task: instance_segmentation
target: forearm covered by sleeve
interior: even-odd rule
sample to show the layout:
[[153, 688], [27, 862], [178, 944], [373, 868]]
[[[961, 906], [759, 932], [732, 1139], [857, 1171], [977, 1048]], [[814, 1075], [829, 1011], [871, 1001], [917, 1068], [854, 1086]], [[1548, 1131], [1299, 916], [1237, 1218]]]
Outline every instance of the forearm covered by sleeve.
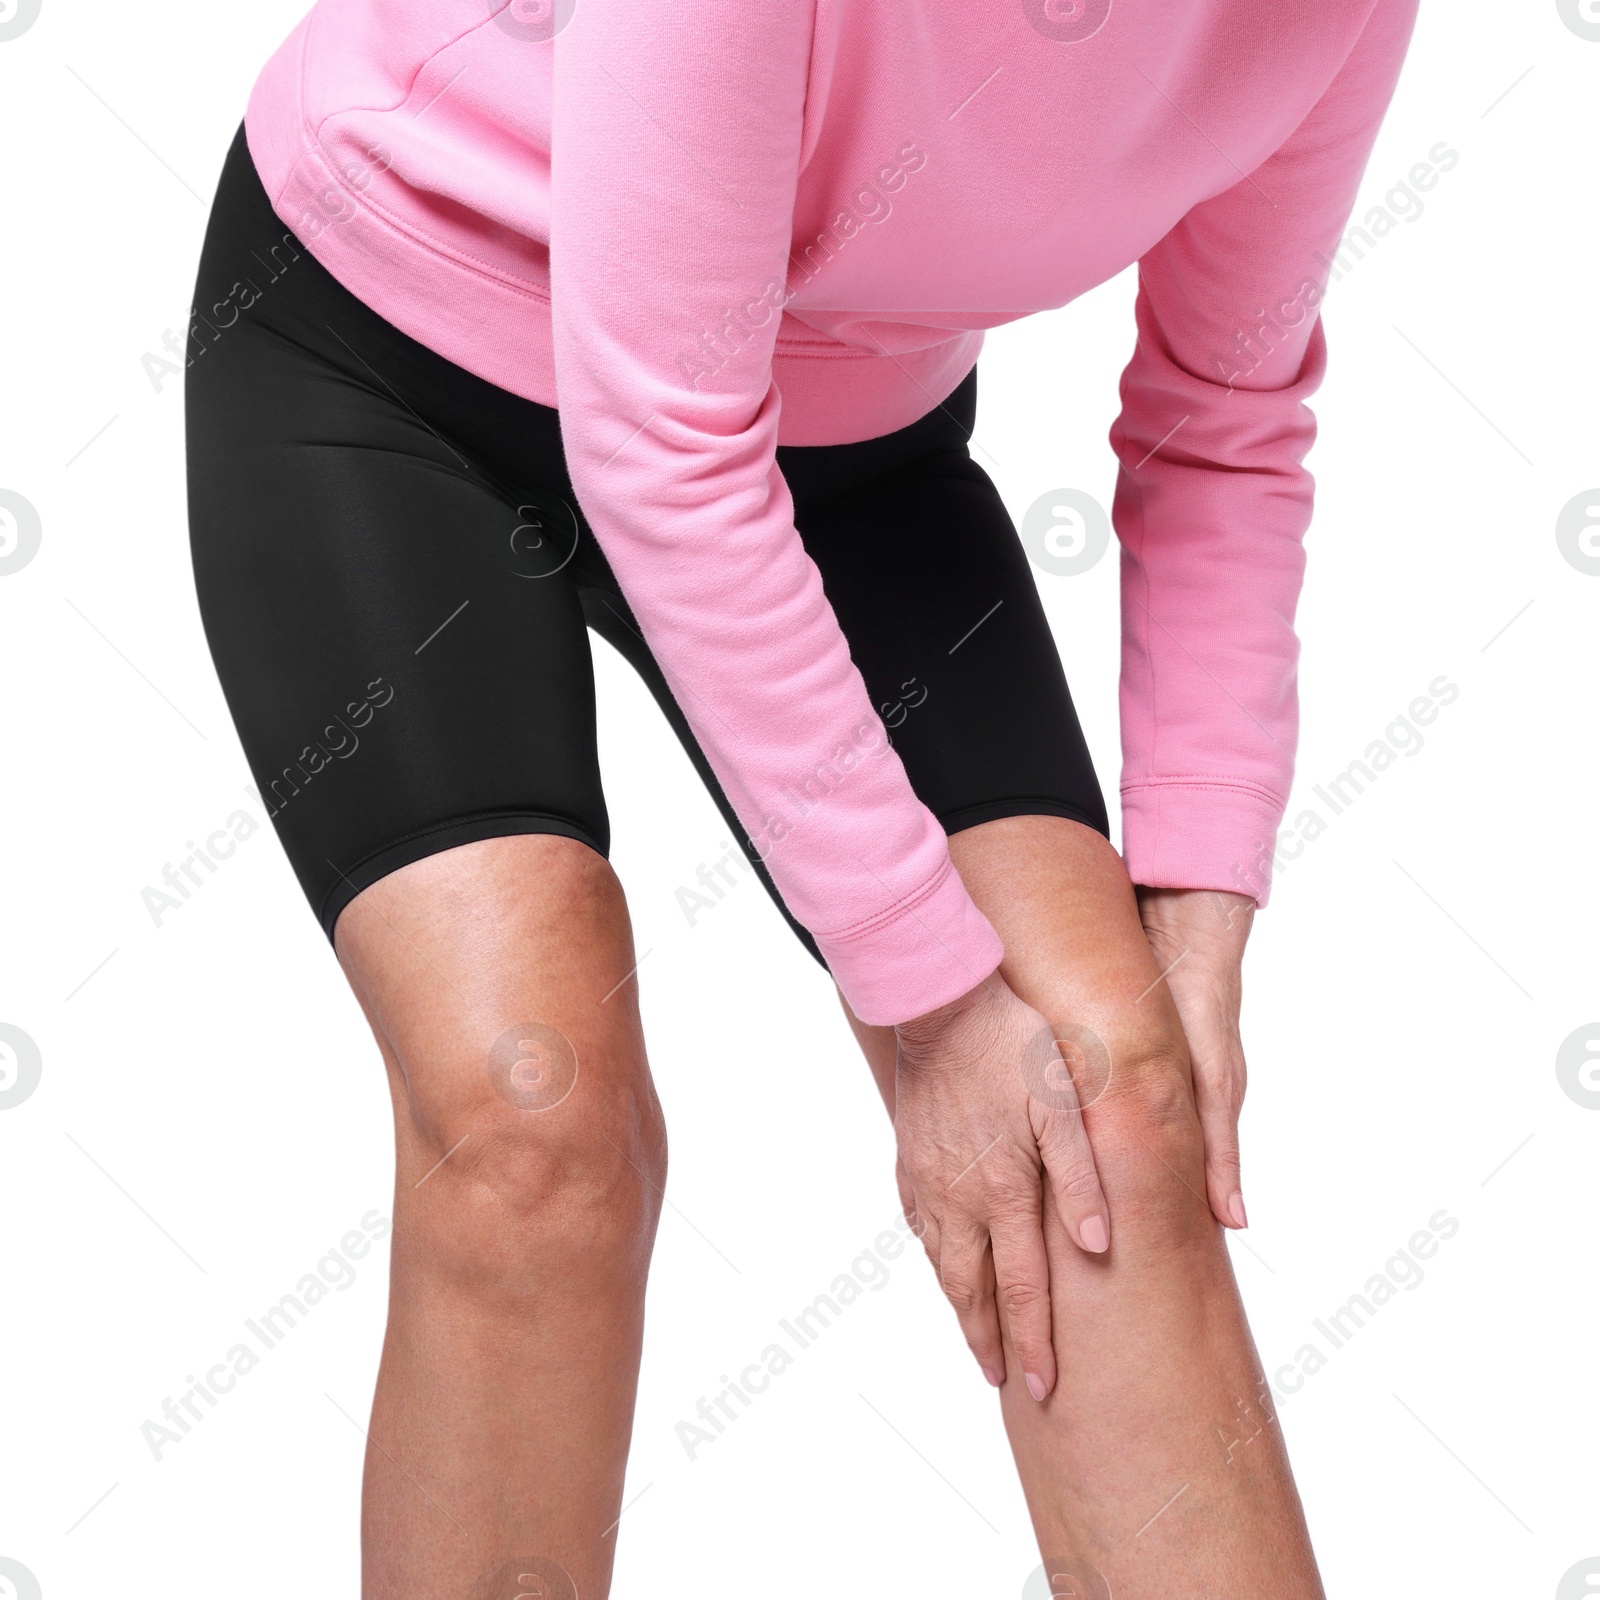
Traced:
[[1111, 437], [1121, 465], [1113, 514], [1122, 549], [1123, 654], [1121, 688], [1124, 854], [1133, 880], [1153, 887], [1232, 889], [1266, 903], [1274, 845], [1291, 782], [1297, 734], [1295, 611], [1304, 569], [1302, 539], [1311, 516], [1312, 480], [1302, 463], [1316, 432], [1306, 401], [1322, 380], [1325, 352], [1319, 312], [1334, 252], [1396, 79], [1414, 19], [1415, 0], [1379, 0], [1363, 34], [1328, 91], [1278, 152], [1226, 192], [1194, 208], [1140, 263], [1137, 350], [1122, 379], [1122, 410]]
[[866, 1022], [898, 1023], [956, 998], [994, 971], [1002, 946], [953, 871], [942, 827], [916, 797], [878, 719], [794, 522], [791, 496], [775, 460], [780, 399], [770, 369], [785, 288], [814, 8], [714, 0], [664, 9], [650, 0], [611, 0], [579, 8], [555, 41], [551, 231], [554, 349], [563, 440], [579, 501], [700, 744], [794, 915], [811, 930], [851, 1005]]

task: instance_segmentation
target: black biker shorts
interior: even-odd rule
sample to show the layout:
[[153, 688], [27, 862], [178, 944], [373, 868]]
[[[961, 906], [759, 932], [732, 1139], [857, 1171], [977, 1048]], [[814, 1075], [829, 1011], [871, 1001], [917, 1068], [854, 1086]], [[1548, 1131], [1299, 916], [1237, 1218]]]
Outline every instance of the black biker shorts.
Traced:
[[[479, 379], [396, 329], [335, 280], [276, 217], [239, 132], [227, 157], [204, 241], [185, 360], [190, 546], [209, 648], [256, 783], [303, 888], [329, 937], [349, 900], [388, 872], [435, 852], [498, 835], [561, 834], [607, 854], [610, 828], [598, 767], [595, 696], [587, 628], [609, 641], [643, 677], [761, 879], [814, 956], [815, 942], [787, 913], [668, 689], [577, 503], [564, 462], [557, 412]], [[801, 536], [914, 789], [950, 832], [1011, 814], [1062, 815], [1106, 834], [1106, 810], [1028, 563], [997, 489], [968, 453], [977, 400], [975, 369], [945, 402], [902, 430], [862, 443], [777, 449]]]

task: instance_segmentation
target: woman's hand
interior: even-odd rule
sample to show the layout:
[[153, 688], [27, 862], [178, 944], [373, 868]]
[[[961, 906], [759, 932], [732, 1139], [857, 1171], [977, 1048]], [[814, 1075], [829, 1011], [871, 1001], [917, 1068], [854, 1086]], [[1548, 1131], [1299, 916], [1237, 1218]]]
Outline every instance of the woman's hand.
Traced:
[[[997, 1298], [1032, 1397], [1043, 1401], [1055, 1384], [1049, 1273], [1042, 1221], [1042, 1183], [1047, 1177], [1071, 1236], [1084, 1250], [1100, 1254], [1109, 1247], [1109, 1214], [1073, 1087], [1045, 1017], [1017, 997], [997, 973], [958, 1001], [897, 1028], [894, 1116], [899, 1155], [897, 1174], [906, 1215], [918, 1232], [985, 1376], [998, 1387], [1006, 1377]], [[1030, 1051], [1042, 1058], [1031, 1065], [1050, 1085], [1046, 1097], [1029, 1093]]]
[[1197, 1108], [1204, 1137], [1206, 1182], [1210, 1209], [1225, 1226], [1247, 1227], [1240, 1175], [1238, 1120], [1246, 1085], [1246, 1065], [1240, 1036], [1241, 962], [1256, 903], [1245, 895], [1209, 890], [1177, 890], [1140, 887], [1136, 890], [1141, 921], [1179, 1013], [1190, 1050]]

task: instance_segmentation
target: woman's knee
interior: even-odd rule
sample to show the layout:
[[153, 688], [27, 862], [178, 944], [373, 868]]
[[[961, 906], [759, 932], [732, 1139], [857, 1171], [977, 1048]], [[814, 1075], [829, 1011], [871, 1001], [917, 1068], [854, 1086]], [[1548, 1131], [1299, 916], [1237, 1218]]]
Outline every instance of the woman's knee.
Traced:
[[1086, 1113], [1090, 1141], [1113, 1214], [1113, 1233], [1126, 1237], [1130, 1228], [1151, 1246], [1176, 1248], [1210, 1234], [1212, 1219], [1205, 1197], [1203, 1138], [1195, 1103], [1190, 1067], [1185, 1049], [1141, 1046], [1115, 1061], [1110, 1083]]
[[383, 1048], [394, 1102], [397, 1150], [396, 1261], [428, 1273], [433, 1287], [514, 1300], [569, 1280], [579, 1289], [606, 1274], [643, 1276], [664, 1185], [666, 1149], [661, 1113], [649, 1075], [628, 969], [635, 965], [622, 891], [607, 863], [587, 847], [557, 836], [521, 835], [483, 841], [429, 856], [380, 880], [347, 908], [337, 930], [340, 952]]
[[568, 1287], [579, 1294], [604, 1282], [643, 1283], [666, 1175], [666, 1140], [660, 1109], [642, 1064], [600, 1059], [583, 1062], [592, 1084], [575, 1086], [556, 1104], [521, 1103], [496, 1088], [492, 1071], [483, 1090], [426, 1114], [413, 1107], [401, 1142], [418, 1174], [402, 1181], [396, 1220], [396, 1248], [444, 1288], [511, 1307]]

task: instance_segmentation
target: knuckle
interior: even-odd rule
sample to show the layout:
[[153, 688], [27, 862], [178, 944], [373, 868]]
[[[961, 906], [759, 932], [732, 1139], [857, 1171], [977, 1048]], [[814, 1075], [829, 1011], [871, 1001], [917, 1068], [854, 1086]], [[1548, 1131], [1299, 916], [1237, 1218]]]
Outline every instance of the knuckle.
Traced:
[[909, 1204], [913, 1204], [925, 1212], [937, 1206], [940, 1196], [936, 1185], [931, 1181], [929, 1176], [914, 1159], [903, 1156], [898, 1182], [902, 1199]]
[[1237, 1174], [1241, 1168], [1241, 1158], [1237, 1145], [1223, 1145], [1209, 1152], [1209, 1164], [1214, 1171], [1224, 1174]]
[[1036, 1174], [1009, 1174], [995, 1178], [984, 1185], [982, 1211], [991, 1224], [1012, 1227], [1037, 1222], [1039, 1214], [1039, 1187]]
[[963, 1274], [947, 1274], [942, 1281], [943, 1291], [947, 1299], [960, 1317], [968, 1317], [982, 1305], [984, 1297], [976, 1282]]
[[1054, 1185], [1057, 1195], [1072, 1202], [1085, 1202], [1098, 1197], [1101, 1191], [1101, 1184], [1096, 1168], [1086, 1160], [1072, 1163], [1056, 1176]]
[[902, 1133], [899, 1138], [896, 1153], [897, 1178], [915, 1184], [920, 1174], [922, 1164], [920, 1148], [916, 1141]]
[[1041, 1285], [1025, 1280], [1016, 1280], [1000, 1286], [998, 1298], [1009, 1320], [1024, 1319], [1048, 1303], [1048, 1295]]
[[1195, 1079], [1196, 1096], [1236, 1113], [1245, 1098], [1247, 1083], [1246, 1072], [1241, 1064], [1212, 1065], [1196, 1070]]

